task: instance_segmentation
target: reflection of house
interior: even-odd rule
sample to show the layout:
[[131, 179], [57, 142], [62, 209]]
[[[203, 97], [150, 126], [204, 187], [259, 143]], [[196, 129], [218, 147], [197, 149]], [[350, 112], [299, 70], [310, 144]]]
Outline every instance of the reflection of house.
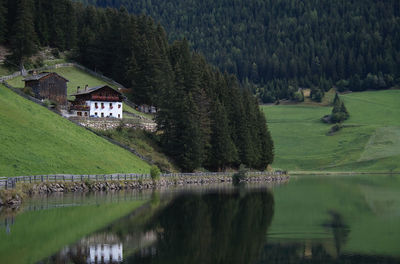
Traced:
[[70, 111], [75, 116], [105, 117], [118, 118], [122, 119], [123, 105], [123, 98], [120, 92], [117, 91], [106, 85], [90, 88], [86, 88], [82, 91], [78, 89], [77, 93], [71, 95], [75, 96], [75, 100], [71, 102]]
[[123, 258], [123, 250], [122, 243], [118, 243], [120, 244], [103, 244], [91, 245], [89, 249], [89, 254], [90, 256], [88, 260], [87, 258], [87, 263], [118, 263], [122, 262]]
[[67, 84], [68, 80], [54, 72], [41, 72], [43, 73], [33, 75], [24, 79], [25, 87], [30, 87], [35, 97], [39, 99], [48, 99], [57, 103], [61, 105], [67, 105]]

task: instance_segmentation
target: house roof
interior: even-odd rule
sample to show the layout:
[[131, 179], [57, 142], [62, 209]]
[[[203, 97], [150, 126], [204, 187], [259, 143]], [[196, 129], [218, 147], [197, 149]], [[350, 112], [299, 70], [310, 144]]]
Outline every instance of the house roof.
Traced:
[[120, 92], [114, 89], [107, 85], [101, 85], [103, 86], [99, 86], [88, 88], [87, 90], [83, 90], [73, 94], [71, 94], [71, 96], [75, 96], [80, 95], [89, 94], [96, 91], [107, 87], [113, 90], [119, 94], [119, 95], [123, 95]]
[[22, 80], [25, 81], [33, 81], [37, 80], [36, 81], [48, 76], [49, 75], [54, 74], [65, 80], [67, 82], [69, 82], [69, 80], [54, 72], [41, 72], [43, 73], [33, 75]]

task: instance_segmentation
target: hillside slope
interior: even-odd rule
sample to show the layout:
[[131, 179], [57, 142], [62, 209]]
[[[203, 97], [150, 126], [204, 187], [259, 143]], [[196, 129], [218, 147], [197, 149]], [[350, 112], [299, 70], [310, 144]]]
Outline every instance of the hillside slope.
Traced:
[[1, 146], [0, 157], [0, 176], [28, 175], [62, 173], [90, 174], [134, 172], [141, 173], [147, 173], [150, 166], [129, 152], [110, 143], [83, 128], [77, 126], [42, 107], [20, 97], [0, 84], [0, 142]]
[[400, 90], [386, 90], [388, 91], [352, 93], [341, 95], [350, 113], [350, 118], [344, 123], [346, 127], [332, 136], [326, 135], [331, 126], [321, 123], [320, 119], [324, 114], [329, 114], [332, 108], [302, 104], [296, 105], [262, 106], [267, 116], [270, 128], [275, 145], [275, 162], [272, 166], [292, 170], [321, 170], [344, 171], [400, 171], [400, 109], [399, 105], [400, 97]]

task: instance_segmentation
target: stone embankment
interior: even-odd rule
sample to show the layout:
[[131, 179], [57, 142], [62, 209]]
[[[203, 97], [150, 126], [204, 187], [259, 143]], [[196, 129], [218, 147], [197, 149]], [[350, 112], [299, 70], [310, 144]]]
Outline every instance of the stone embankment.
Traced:
[[[221, 176], [219, 177], [187, 177], [165, 178], [156, 181], [150, 180], [123, 181], [89, 182], [61, 182], [63, 183], [46, 182], [30, 185], [25, 188], [25, 192], [30, 195], [35, 194], [40, 194], [60, 192], [74, 192], [97, 191], [119, 190], [136, 189], [140, 190], [145, 189], [151, 189], [176, 186], [193, 185], [201, 185], [221, 183], [232, 183], [232, 177], [228, 176]], [[242, 182], [283, 182], [289, 179], [289, 175], [283, 175], [281, 176], [252, 176], [247, 178]]]

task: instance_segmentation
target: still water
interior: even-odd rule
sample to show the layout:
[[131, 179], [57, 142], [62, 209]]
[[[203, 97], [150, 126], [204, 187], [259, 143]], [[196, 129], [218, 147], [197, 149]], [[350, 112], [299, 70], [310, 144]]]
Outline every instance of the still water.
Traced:
[[371, 175], [367, 176], [310, 176], [292, 177], [288, 183], [275, 185], [249, 185], [236, 187], [225, 185], [155, 191], [90, 194], [74, 194], [32, 198], [18, 211], [2, 211], [0, 217], [0, 263], [200, 263], [258, 263], [400, 263], [400, 176]]

